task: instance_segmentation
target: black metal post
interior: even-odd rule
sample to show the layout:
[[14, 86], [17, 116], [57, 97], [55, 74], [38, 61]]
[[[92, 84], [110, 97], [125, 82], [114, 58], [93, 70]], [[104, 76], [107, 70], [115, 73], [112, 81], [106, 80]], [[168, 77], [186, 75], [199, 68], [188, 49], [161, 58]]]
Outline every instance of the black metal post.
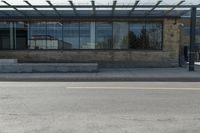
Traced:
[[195, 42], [196, 44], [195, 40], [196, 32], [195, 33], [196, 25], [196, 7], [192, 7], [191, 10], [191, 17], [190, 32], [190, 48], [189, 63], [189, 71], [194, 71], [195, 56]]

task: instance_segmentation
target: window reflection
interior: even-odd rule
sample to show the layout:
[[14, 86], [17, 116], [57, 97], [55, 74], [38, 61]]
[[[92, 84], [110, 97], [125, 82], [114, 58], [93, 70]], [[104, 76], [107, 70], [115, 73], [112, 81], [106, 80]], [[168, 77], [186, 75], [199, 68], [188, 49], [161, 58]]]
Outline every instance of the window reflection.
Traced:
[[129, 35], [129, 48], [136, 49], [141, 49], [145, 48], [146, 43], [145, 45], [146, 35], [145, 24], [135, 23], [134, 24], [130, 24]]
[[112, 23], [97, 22], [96, 25], [96, 49], [111, 49], [112, 47]]
[[16, 33], [14, 38], [16, 38], [16, 41], [14, 41], [15, 49], [21, 49], [19, 50], [23, 49], [27, 49], [27, 30], [28, 32], [27, 27], [27, 23], [21, 22], [17, 22], [15, 26], [16, 27], [15, 30]]
[[47, 37], [46, 35], [47, 39], [46, 37], [47, 41], [47, 44], [46, 47], [47, 45], [46, 49], [62, 49], [62, 43], [63, 45], [62, 38], [62, 23], [58, 22], [47, 22]]
[[63, 48], [66, 49], [79, 49], [79, 23], [73, 22], [75, 23], [64, 23], [63, 26]]
[[146, 24], [146, 38], [147, 36], [146, 40], [146, 44], [148, 44], [148, 48], [151, 49], [160, 49], [163, 47], [161, 46], [162, 40], [162, 28], [161, 24], [157, 23], [152, 23], [154, 24]]
[[128, 49], [128, 29], [129, 31], [128, 26], [128, 22], [114, 22], [113, 25], [113, 49]]
[[160, 49], [163, 47], [161, 46], [162, 40], [162, 25], [159, 23], [132, 23], [130, 24], [129, 35], [129, 48], [134, 49]]
[[[124, 22], [94, 22], [89, 22], [32, 22], [28, 23], [22, 22], [0, 22], [0, 49], [162, 49], [162, 23], [156, 22], [130, 22], [132, 23]], [[28, 45], [26, 44], [28, 39]]]
[[8, 22], [0, 22], [0, 49], [11, 49], [11, 43], [10, 40], [11, 42], [10, 35], [10, 23]]
[[93, 30], [94, 28], [94, 23], [86, 22], [81, 22], [80, 25], [80, 49], [94, 49], [94, 42], [91, 40], [95, 38], [93, 37], [91, 37], [95, 34], [91, 32], [95, 30]]
[[28, 45], [29, 49], [46, 49], [47, 47], [47, 39], [46, 41], [47, 37], [46, 28], [47, 28], [46, 26], [46, 22], [37, 22], [35, 23], [30, 23], [29, 30], [29, 43]]

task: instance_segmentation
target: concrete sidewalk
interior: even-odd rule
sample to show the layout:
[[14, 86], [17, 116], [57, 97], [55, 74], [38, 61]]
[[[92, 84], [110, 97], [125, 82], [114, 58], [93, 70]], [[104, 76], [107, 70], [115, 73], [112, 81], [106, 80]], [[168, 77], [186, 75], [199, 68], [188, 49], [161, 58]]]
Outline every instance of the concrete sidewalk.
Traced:
[[173, 82], [178, 81], [187, 82], [200, 82], [200, 67], [198, 66], [197, 65], [195, 72], [189, 72], [187, 67], [171, 68], [142, 68], [122, 69], [100, 69], [98, 73], [1, 73], [0, 76], [0, 81], [52, 81], [82, 81], [150, 81], [154, 82], [159, 81], [169, 81]]

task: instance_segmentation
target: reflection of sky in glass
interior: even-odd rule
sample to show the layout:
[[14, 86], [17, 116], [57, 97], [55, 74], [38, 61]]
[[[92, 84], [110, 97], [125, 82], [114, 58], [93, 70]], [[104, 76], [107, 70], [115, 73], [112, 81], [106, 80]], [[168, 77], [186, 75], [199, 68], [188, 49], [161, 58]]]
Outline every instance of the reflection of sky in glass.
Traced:
[[88, 22], [84, 23], [80, 23], [80, 36], [82, 37], [86, 37], [90, 36], [90, 23], [86, 23]]
[[54, 22], [52, 23], [47, 23], [47, 35], [53, 38], [54, 39], [58, 40], [62, 40], [62, 25], [58, 24], [60, 23]]
[[80, 23], [80, 45], [88, 45], [86, 44], [90, 43], [90, 23], [88, 22], [84, 22]]
[[101, 37], [112, 36], [112, 24], [100, 23], [96, 23], [96, 28], [97, 36]]
[[145, 24], [142, 24], [137, 23], [133, 24], [130, 24], [130, 31], [135, 32], [133, 33], [137, 36], [140, 36], [142, 29], [146, 28], [145, 27]]
[[40, 22], [42, 23], [31, 23], [30, 26], [31, 31], [30, 29], [30, 35], [32, 39], [34, 36], [41, 35], [46, 35], [46, 23], [44, 22]]
[[110, 23], [96, 23], [96, 43], [101, 43], [101, 45], [104, 45], [108, 47], [112, 44], [110, 44], [112, 39], [112, 24]]
[[71, 44], [72, 48], [74, 49], [79, 48], [79, 23], [73, 22], [75, 23], [64, 23], [63, 26], [63, 41], [66, 43]]

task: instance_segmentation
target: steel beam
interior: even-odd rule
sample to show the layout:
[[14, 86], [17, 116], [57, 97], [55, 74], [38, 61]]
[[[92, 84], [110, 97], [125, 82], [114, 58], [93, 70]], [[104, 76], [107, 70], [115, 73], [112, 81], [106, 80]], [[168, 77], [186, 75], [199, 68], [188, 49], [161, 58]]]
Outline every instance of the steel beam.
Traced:
[[99, 21], [97, 20], [104, 21], [121, 21], [126, 20], [124, 21], [132, 22], [133, 19], [136, 19], [144, 21], [148, 19], [148, 20], [155, 19], [165, 19], [163, 18], [172, 19], [180, 19], [180, 17], [178, 16], [148, 16], [144, 18], [144, 16], [112, 16], [114, 17], [106, 16], [82, 16], [78, 15], [80, 16], [64, 16], [60, 17], [54, 16], [42, 16], [44, 17], [38, 16], [27, 17], [17, 16], [8, 17], [2, 16], [0, 17], [0, 21], [70, 21], [82, 21], [80, 20], [89, 21]]
[[114, 15], [115, 10], [117, 2], [116, 0], [114, 2], [113, 0], [112, 11], [112, 15]]
[[148, 15], [157, 8], [162, 1], [163, 0], [159, 0], [151, 10], [146, 13], [146, 17]]
[[41, 12], [28, 1], [26, 0], [23, 1], [26, 3], [36, 11], [42, 16], [44, 16]]
[[[133, 12], [134, 10], [134, 5], [116, 5], [116, 8], [133, 8]], [[142, 4], [144, 5], [140, 4], [142, 5], [137, 5], [137, 8], [152, 8], [156, 5], [150, 5]], [[92, 8], [92, 5], [74, 5], [75, 8]], [[114, 6], [110, 5], [95, 5], [95, 8], [111, 8]], [[55, 8], [72, 8], [72, 6], [70, 5], [54, 5]], [[174, 8], [192, 8], [194, 5], [180, 5], [176, 7]], [[176, 5], [159, 5], [158, 8], [172, 8]], [[19, 8], [31, 8], [30, 6], [24, 5], [13, 5], [14, 7]], [[50, 8], [49, 5], [34, 5], [34, 7], [39, 8]], [[6, 5], [0, 5], [0, 8], [8, 8], [8, 6]], [[195, 5], [196, 6], [200, 7], [200, 5]], [[138, 0], [135, 2], [140, 1]]]
[[[78, 16], [78, 14], [76, 8], [71, 0], [69, 1], [70, 5], [70, 6], [73, 10], [76, 16]], [[91, 6], [90, 5], [90, 7], [91, 7]]]
[[190, 27], [190, 48], [189, 63], [189, 71], [194, 71], [195, 67], [194, 68], [195, 58], [195, 49], [196, 37], [195, 39], [196, 35], [196, 30], [195, 32], [196, 26], [196, 7], [192, 7], [191, 12], [191, 18], [190, 22], [191, 20]]
[[14, 9], [18, 12], [24, 16], [25, 16], [27, 15], [23, 12], [19, 10], [14, 6], [13, 6], [7, 2], [3, 0], [1, 1], [7, 5], [7, 6]]
[[93, 10], [93, 15], [97, 14], [96, 13], [95, 2], [94, 0], [93, 0], [91, 2]]
[[58, 16], [62, 16], [61, 15], [54, 5], [48, 0], [46, 2], [51, 6]]
[[139, 4], [139, 0], [136, 0], [134, 6], [133, 7], [129, 12], [129, 17], [138, 5]]
[[169, 10], [164, 14], [167, 15], [170, 13], [176, 8], [180, 7], [181, 4], [185, 2], [185, 0], [180, 1], [177, 5], [175, 5]]

